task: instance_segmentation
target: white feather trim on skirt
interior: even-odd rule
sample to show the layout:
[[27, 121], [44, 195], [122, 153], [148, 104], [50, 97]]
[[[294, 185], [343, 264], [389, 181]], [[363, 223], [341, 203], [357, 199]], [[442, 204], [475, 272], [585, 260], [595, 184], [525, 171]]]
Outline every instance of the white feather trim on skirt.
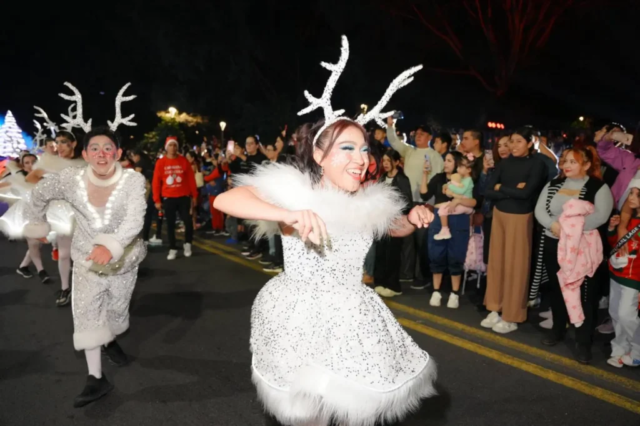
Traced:
[[[74, 211], [70, 205], [64, 201], [52, 201], [49, 205], [46, 214], [46, 218], [51, 227], [51, 231], [59, 235], [72, 236], [75, 223], [74, 215]], [[24, 239], [24, 229], [28, 222], [26, 212], [26, 204], [24, 200], [21, 200], [11, 206], [0, 219], [0, 231], [9, 238], [14, 239]]]
[[402, 420], [405, 416], [419, 407], [420, 400], [437, 394], [433, 384], [436, 380], [437, 370], [433, 360], [429, 359], [422, 370], [414, 377], [390, 390], [383, 391], [370, 388], [334, 374], [319, 366], [309, 365], [302, 368], [289, 389], [283, 389], [268, 383], [256, 368], [252, 366], [252, 379], [257, 389], [258, 396], [267, 410], [285, 425], [328, 424], [332, 421], [339, 425], [360, 426], [373, 426], [378, 422], [394, 422]]

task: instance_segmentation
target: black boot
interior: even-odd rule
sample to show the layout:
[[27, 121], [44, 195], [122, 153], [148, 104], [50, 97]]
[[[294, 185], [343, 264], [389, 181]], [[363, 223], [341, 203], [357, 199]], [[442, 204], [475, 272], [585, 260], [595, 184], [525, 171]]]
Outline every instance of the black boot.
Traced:
[[581, 343], [577, 343], [576, 348], [576, 360], [583, 364], [589, 364], [592, 359], [591, 345], [583, 344]]
[[104, 375], [99, 379], [89, 374], [85, 387], [80, 395], [77, 396], [74, 401], [74, 407], [77, 408], [82, 407], [100, 398], [113, 390], [113, 385], [108, 381]]
[[118, 367], [122, 367], [128, 363], [128, 357], [123, 351], [115, 340], [102, 347], [102, 353], [106, 355], [110, 363]]
[[551, 332], [541, 341], [542, 344], [546, 346], [554, 346], [556, 345], [564, 339], [564, 336]]

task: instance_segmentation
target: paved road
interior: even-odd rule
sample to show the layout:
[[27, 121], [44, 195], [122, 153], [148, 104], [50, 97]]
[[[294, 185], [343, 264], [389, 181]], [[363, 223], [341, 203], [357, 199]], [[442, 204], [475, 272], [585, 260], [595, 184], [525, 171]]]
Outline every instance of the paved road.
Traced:
[[[258, 270], [257, 264], [244, 261], [219, 242], [200, 242], [192, 258], [166, 262], [164, 249], [153, 248], [143, 265], [131, 309], [131, 329], [120, 341], [134, 362], [120, 370], [106, 364], [105, 375], [116, 384], [116, 390], [105, 398], [80, 410], [72, 408], [73, 397], [83, 389], [86, 371], [83, 353], [73, 352], [71, 309], [55, 307], [53, 295], [59, 282], [43, 286], [35, 278], [27, 280], [15, 274], [15, 269], [25, 252], [25, 244], [0, 240], [0, 421], [0, 425], [125, 425], [130, 426], [157, 425], [263, 425], [262, 411], [250, 380], [249, 319], [252, 300], [269, 277]], [[515, 425], [556, 426], [615, 425], [634, 426], [640, 424], [640, 370], [615, 370], [605, 365], [606, 341], [597, 342], [594, 365], [586, 368], [572, 361], [569, 346], [561, 346], [549, 352], [539, 346], [540, 331], [530, 324], [504, 338], [478, 328], [480, 317], [463, 297], [459, 311], [429, 308], [427, 292], [412, 292], [394, 300], [391, 306], [412, 336], [439, 362], [439, 396], [426, 401], [420, 410], [401, 425], [511, 426]], [[49, 273], [57, 272], [47, 250], [43, 250]]]

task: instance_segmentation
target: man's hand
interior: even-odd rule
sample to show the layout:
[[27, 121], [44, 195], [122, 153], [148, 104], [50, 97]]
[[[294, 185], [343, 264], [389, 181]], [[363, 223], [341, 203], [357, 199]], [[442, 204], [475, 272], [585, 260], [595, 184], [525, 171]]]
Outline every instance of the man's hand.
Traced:
[[494, 188], [495, 191], [499, 191], [501, 186], [501, 184], [499, 183], [495, 185]]
[[158, 202], [156, 203], [155, 204], [155, 208], [159, 211], [163, 210], [162, 209], [162, 203]]
[[106, 265], [112, 259], [112, 255], [110, 251], [104, 246], [100, 245], [95, 245], [91, 253], [86, 260], [90, 260], [97, 264], [102, 265]]
[[524, 189], [526, 185], [526, 182], [522, 182], [518, 184], [517, 187], [519, 189]]

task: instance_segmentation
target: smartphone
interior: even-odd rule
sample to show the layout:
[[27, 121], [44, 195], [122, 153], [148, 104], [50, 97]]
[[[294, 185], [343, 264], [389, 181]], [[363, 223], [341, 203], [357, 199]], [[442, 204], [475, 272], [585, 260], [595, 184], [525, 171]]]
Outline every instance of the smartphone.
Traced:
[[235, 142], [233, 140], [229, 140], [227, 144], [227, 148], [226, 150], [233, 153], [234, 152]]
[[396, 120], [400, 120], [404, 119], [404, 116], [402, 111], [395, 111], [392, 116], [392, 118]]
[[633, 135], [631, 134], [620, 132], [613, 132], [611, 136], [614, 141], [622, 143], [624, 145], [629, 145], [632, 143], [633, 139]]
[[493, 151], [491, 150], [485, 150], [484, 154], [487, 159], [490, 163], [490, 164], [494, 164]]
[[430, 159], [429, 158], [428, 154], [425, 154], [425, 170], [430, 171], [431, 171]]

